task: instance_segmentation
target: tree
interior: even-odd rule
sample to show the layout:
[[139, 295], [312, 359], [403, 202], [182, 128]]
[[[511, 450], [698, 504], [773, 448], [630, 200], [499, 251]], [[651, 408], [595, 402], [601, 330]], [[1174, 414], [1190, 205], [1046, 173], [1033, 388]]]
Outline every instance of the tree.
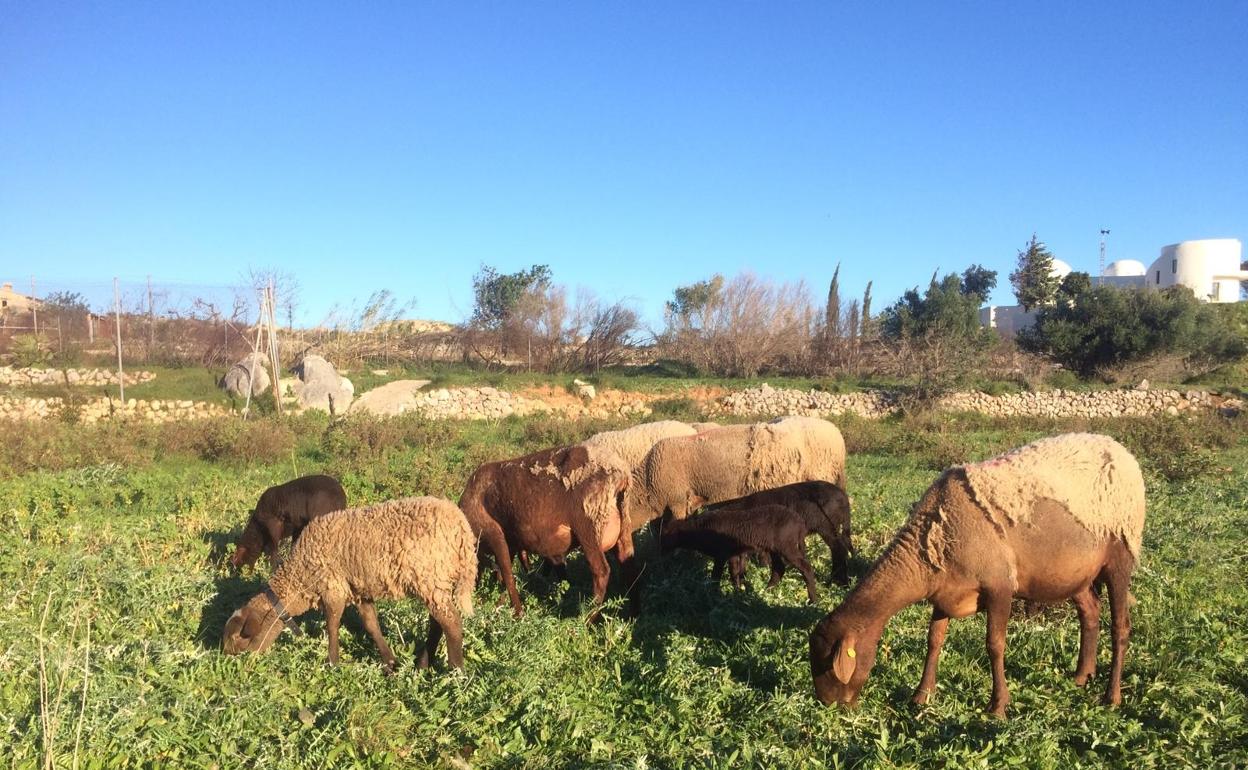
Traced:
[[984, 299], [982, 292], [989, 292], [996, 284], [996, 273], [978, 266], [972, 266], [961, 275], [952, 272], [938, 281], [934, 275], [926, 292], [920, 296], [917, 287], [904, 293], [901, 299], [885, 310], [881, 317], [881, 332], [891, 340], [916, 339], [932, 335], [973, 343], [984, 342], [987, 338], [978, 321], [978, 310]]
[[996, 271], [989, 270], [977, 264], [973, 264], [963, 272], [961, 282], [961, 290], [963, 294], [968, 296], [973, 295], [978, 297], [981, 304], [986, 302], [997, 283], [997, 275]]
[[871, 301], [872, 297], [871, 293], [872, 285], [872, 281], [868, 281], [864, 293], [861, 309], [861, 327], [860, 336], [864, 339], [869, 339], [872, 325], [870, 311], [871, 313]]
[[1176, 286], [1161, 291], [1138, 289], [1128, 290], [1110, 287], [1090, 287], [1067, 296], [1068, 301], [1041, 307], [1033, 326], [1020, 332], [1017, 342], [1025, 350], [1044, 354], [1086, 377], [1102, 369], [1134, 362], [1159, 354], [1169, 353], [1183, 356], [1193, 363], [1214, 364], [1237, 359], [1248, 352], [1248, 340], [1228, 326], [1212, 306], [1199, 302], [1188, 287]]
[[1092, 280], [1087, 272], [1075, 271], [1068, 274], [1063, 278], [1057, 290], [1057, 298], [1067, 301], [1072, 301], [1080, 295], [1092, 289]]
[[549, 288], [552, 277], [550, 269], [547, 265], [534, 265], [528, 270], [522, 270], [509, 274], [500, 274], [492, 267], [483, 265], [473, 279], [474, 299], [473, 324], [486, 329], [499, 330], [510, 321], [527, 293]]
[[1009, 277], [1019, 303], [1028, 311], [1052, 302], [1058, 287], [1058, 278], [1053, 275], [1053, 256], [1033, 232], [1031, 240], [1017, 256], [1017, 268]]
[[724, 285], [723, 275], [715, 274], [710, 279], [679, 287], [673, 291], [673, 299], [666, 303], [666, 310], [669, 317], [669, 325], [673, 319], [690, 327], [700, 326], [702, 317], [718, 302]]
[[840, 335], [840, 307], [839, 284], [839, 273], [840, 263], [838, 262], [830, 283], [825, 313], [825, 324], [826, 334], [829, 339], [837, 339]]

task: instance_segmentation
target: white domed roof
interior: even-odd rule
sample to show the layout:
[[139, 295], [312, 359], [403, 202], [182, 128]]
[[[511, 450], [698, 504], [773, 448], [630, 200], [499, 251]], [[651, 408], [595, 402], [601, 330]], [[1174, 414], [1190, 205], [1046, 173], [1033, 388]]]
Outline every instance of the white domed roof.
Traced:
[[1060, 279], [1063, 278], [1073, 271], [1070, 265], [1059, 259], [1053, 257], [1050, 274]]
[[1136, 260], [1128, 259], [1113, 261], [1105, 269], [1103, 275], [1111, 277], [1118, 276], [1142, 276], [1146, 274], [1146, 269], [1143, 263]]

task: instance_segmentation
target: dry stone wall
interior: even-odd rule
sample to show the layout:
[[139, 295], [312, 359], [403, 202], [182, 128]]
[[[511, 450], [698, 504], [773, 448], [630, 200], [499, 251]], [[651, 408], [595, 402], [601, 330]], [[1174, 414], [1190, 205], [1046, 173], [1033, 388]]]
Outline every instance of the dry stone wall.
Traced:
[[434, 419], [497, 419], [512, 415], [523, 416], [540, 413], [553, 414], [571, 418], [582, 417], [605, 417], [615, 415], [648, 415], [652, 412], [641, 399], [626, 402], [612, 408], [597, 406], [587, 399], [584, 403], [569, 404], [563, 403], [553, 405], [538, 399], [529, 398], [491, 387], [441, 388], [418, 394], [413, 398], [407, 411], [413, 411]]
[[228, 409], [216, 404], [186, 400], [143, 400], [129, 399], [123, 402], [102, 397], [67, 404], [63, 398], [31, 398], [0, 396], [0, 420], [25, 420], [64, 419], [87, 424], [110, 419], [135, 419], [153, 422], [163, 422], [229, 415]]
[[[89, 386], [105, 386], [118, 384], [118, 376], [116, 372], [97, 368], [56, 369], [38, 368], [16, 368], [4, 366], [0, 368], [0, 386], [64, 385]], [[157, 376], [152, 372], [144, 371], [125, 372], [125, 385], [134, 385], [151, 381]]]
[[[938, 401], [938, 408], [947, 411], [976, 412], [992, 416], [1074, 417], [1108, 417], [1145, 416], [1163, 414], [1176, 415], [1184, 412], [1215, 409], [1235, 411], [1244, 409], [1243, 401], [1204, 391], [1191, 391], [1134, 389], [1128, 390], [1075, 391], [1060, 390], [993, 395], [980, 392], [966, 392], [951, 394]], [[896, 410], [896, 398], [888, 393], [877, 391], [843, 394], [773, 388], [765, 384], [759, 387], [728, 394], [711, 407], [711, 413], [737, 416], [796, 414], [827, 417], [850, 413], [866, 417], [879, 417]]]

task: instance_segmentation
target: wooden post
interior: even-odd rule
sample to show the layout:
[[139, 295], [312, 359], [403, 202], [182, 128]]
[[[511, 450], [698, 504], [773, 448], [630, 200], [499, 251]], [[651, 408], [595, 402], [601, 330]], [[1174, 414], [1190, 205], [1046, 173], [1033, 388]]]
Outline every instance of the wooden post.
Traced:
[[148, 334], [147, 359], [150, 364], [154, 342], [154, 304], [150, 273], [147, 277], [148, 320]]
[[33, 333], [36, 338], [38, 335], [38, 326], [37, 303], [35, 295], [36, 291], [36, 285], [35, 276], [31, 275], [31, 288], [30, 303], [32, 312], [33, 324]]
[[120, 306], [119, 283], [115, 276], [114, 281], [115, 309], [115, 333], [117, 352], [117, 363], [119, 391], [123, 411], [125, 407], [124, 376], [122, 357], [122, 342], [120, 326]]

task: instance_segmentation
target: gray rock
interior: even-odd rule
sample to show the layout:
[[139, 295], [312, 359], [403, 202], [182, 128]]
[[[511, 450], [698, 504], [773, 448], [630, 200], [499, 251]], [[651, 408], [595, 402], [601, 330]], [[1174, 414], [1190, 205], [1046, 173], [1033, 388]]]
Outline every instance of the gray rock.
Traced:
[[397, 380], [380, 386], [363, 394], [351, 404], [349, 411], [354, 414], [364, 412], [376, 415], [392, 416], [413, 410], [417, 404], [417, 396], [420, 389], [429, 384], [430, 380]]
[[293, 369], [301, 384], [295, 389], [300, 406], [305, 409], [316, 409], [342, 415], [347, 412], [353, 400], [353, 384], [338, 373], [334, 366], [319, 355], [312, 354], [304, 357]]
[[272, 382], [265, 367], [265, 358], [259, 353], [252, 353], [232, 366], [222, 379], [220, 385], [235, 397], [246, 398], [249, 378], [251, 385], [251, 393], [253, 397], [258, 396], [268, 391]]

